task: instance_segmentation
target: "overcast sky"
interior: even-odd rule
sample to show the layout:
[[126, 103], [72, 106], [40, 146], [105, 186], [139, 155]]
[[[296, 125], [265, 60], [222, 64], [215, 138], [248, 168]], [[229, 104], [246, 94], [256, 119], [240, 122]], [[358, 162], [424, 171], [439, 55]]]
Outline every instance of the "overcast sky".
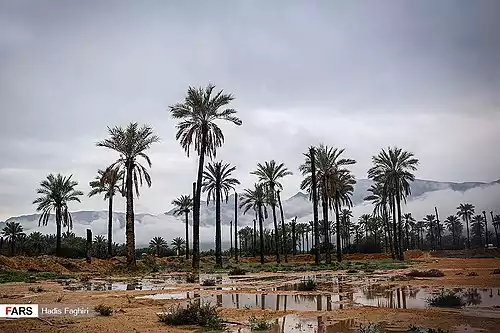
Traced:
[[[242, 188], [251, 186], [256, 179], [248, 174], [258, 162], [273, 159], [285, 163], [295, 174], [284, 182], [284, 198], [296, 193], [301, 179], [296, 168], [303, 162], [302, 154], [309, 145], [321, 143], [346, 148], [346, 155], [359, 161], [352, 169], [358, 178], [365, 178], [373, 155], [383, 147], [396, 145], [413, 152], [421, 160], [417, 178], [447, 181], [491, 181], [500, 178], [500, 158], [496, 150], [500, 143], [500, 1], [330, 1], [210, 1], [128, 1], [36, 1], [2, 0], [0, 6], [0, 219], [34, 212], [33, 202], [40, 181], [50, 173], [73, 174], [83, 191], [88, 192], [88, 183], [97, 171], [116, 159], [118, 155], [94, 144], [107, 136], [106, 127], [135, 121], [150, 124], [163, 141], [151, 149], [153, 187], [143, 190], [135, 211], [155, 213], [167, 211], [173, 198], [189, 191], [196, 174], [196, 157], [187, 158], [175, 139], [175, 122], [170, 117], [167, 106], [182, 101], [189, 85], [204, 86], [210, 81], [236, 97], [233, 106], [244, 123], [241, 127], [222, 125], [227, 140], [217, 156], [237, 166], [236, 176], [242, 180]], [[85, 199], [72, 210], [100, 210], [108, 207], [100, 198]], [[117, 210], [123, 210], [123, 202], [118, 202]]]

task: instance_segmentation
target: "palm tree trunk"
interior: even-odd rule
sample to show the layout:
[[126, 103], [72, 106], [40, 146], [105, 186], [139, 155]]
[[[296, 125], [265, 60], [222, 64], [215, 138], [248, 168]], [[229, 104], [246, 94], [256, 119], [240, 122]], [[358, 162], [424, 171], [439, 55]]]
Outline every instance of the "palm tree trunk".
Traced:
[[469, 221], [467, 213], [465, 216], [466, 223], [467, 235], [467, 248], [470, 249], [470, 240], [469, 225]]
[[443, 249], [442, 248], [441, 230], [439, 222], [439, 217], [437, 209], [437, 207], [435, 207], [436, 218], [437, 230], [438, 237], [439, 249]]
[[113, 212], [113, 195], [110, 195], [109, 198], [108, 217], [108, 256], [111, 257], [112, 257], [112, 232]]
[[340, 262], [342, 261], [342, 253], [341, 234], [340, 225], [339, 204], [338, 200], [335, 200], [334, 204], [336, 217], [336, 234], [337, 232], [336, 239], [337, 261]]
[[185, 251], [186, 259], [189, 259], [189, 230], [188, 226], [189, 216], [189, 211], [186, 210], [185, 213], [185, 230], [186, 244]]
[[196, 194], [194, 198], [193, 207], [193, 243], [192, 268], [198, 271], [200, 263], [199, 233], [200, 223], [200, 214], [201, 192], [204, 163], [205, 156], [206, 152], [208, 127], [203, 126], [202, 130], [201, 151], [199, 157], [199, 161], [197, 177], [196, 186]]
[[126, 165], [127, 170], [126, 173], [126, 236], [127, 258], [127, 267], [136, 267], [135, 248], [134, 218], [133, 193], [133, 165], [131, 161], [128, 161]]
[[216, 196], [215, 200], [216, 212], [216, 243], [215, 241], [216, 249], [216, 267], [218, 268], [222, 268], [222, 263], [221, 240], [221, 219], [220, 202], [221, 192], [220, 176], [219, 178], [220, 173], [218, 173], [216, 180]]
[[399, 186], [396, 186], [396, 200], [398, 219], [398, 236], [399, 244], [398, 242], [399, 248], [399, 254], [398, 259], [402, 261], [404, 260], [403, 241], [402, 242], [403, 237], [402, 226], [401, 205], [401, 199], [400, 195]]
[[316, 172], [315, 155], [315, 151], [314, 147], [311, 147], [309, 152], [310, 156], [311, 166], [311, 185], [312, 189], [313, 211], [314, 234], [315, 240], [315, 264], [319, 266], [320, 260], [319, 234], [318, 216], [318, 212], [317, 185]]
[[488, 233], [488, 226], [487, 222], [486, 213], [485, 211], [482, 211], [485, 223], [485, 247], [488, 247], [489, 242]]
[[296, 223], [294, 222], [292, 222], [292, 253], [295, 257], [296, 253]]
[[238, 263], [238, 240], [237, 236], [238, 232], [238, 226], [237, 228], [238, 222], [238, 195], [236, 191], [235, 194], [235, 203], [234, 207], [235, 211], [234, 216], [234, 230], [235, 240], [234, 244], [235, 258], [235, 263]]
[[62, 221], [61, 212], [61, 208], [57, 207], [56, 210], [56, 256], [60, 256], [62, 255], [61, 250], [61, 232], [62, 227], [61, 225]]
[[495, 235], [497, 244], [497, 247], [500, 246], [499, 235], [498, 236], [497, 226], [499, 222], [500, 221], [495, 221], [495, 219], [491, 210], [490, 213], [492, 219], [492, 223], [495, 231]]
[[391, 202], [392, 206], [393, 234], [393, 240], [395, 256], [399, 259], [400, 255], [399, 256], [399, 251], [398, 232], [397, 227], [396, 208], [396, 204], [393, 196], [392, 204]]
[[272, 199], [272, 208], [274, 227], [274, 231], [275, 229], [274, 236], [274, 246], [276, 253], [276, 261], [279, 265], [281, 261], [280, 254], [279, 237], [277, 219], [276, 213], [276, 209], [275, 194], [274, 187], [271, 187], [270, 189], [272, 196], [271, 201]]
[[282, 252], [284, 255], [285, 263], [289, 262], [288, 261], [287, 252], [287, 245], [286, 247], [287, 241], [286, 232], [284, 218], [284, 213], [280, 196], [280, 191], [277, 191], [277, 197], [280, 210], [281, 223], [282, 229]]
[[[257, 234], [256, 223], [258, 216], [255, 217], [257, 218], [253, 220], [253, 239], [253, 257], [256, 257], [256, 251], [257, 239], [256, 241]], [[257, 213], [256, 215], [258, 215]]]
[[264, 237], [263, 232], [264, 234], [263, 225], [262, 207], [259, 203], [258, 208], [259, 227], [260, 231], [260, 262], [262, 266], [264, 263]]
[[324, 236], [324, 241], [326, 249], [326, 262], [327, 264], [331, 264], [330, 240], [329, 222], [328, 217], [328, 207], [327, 196], [326, 181], [325, 177], [323, 177], [322, 182], [322, 205], [323, 211], [324, 231], [325, 235]]

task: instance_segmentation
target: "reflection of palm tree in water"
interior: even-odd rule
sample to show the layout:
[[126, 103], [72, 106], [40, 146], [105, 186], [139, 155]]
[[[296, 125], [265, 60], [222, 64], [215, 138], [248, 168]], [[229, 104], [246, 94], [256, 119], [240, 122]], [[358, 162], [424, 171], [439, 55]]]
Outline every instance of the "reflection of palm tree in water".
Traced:
[[477, 305], [481, 303], [482, 302], [481, 295], [477, 290], [478, 289], [467, 289], [467, 290], [464, 295], [465, 296], [465, 300], [467, 305]]

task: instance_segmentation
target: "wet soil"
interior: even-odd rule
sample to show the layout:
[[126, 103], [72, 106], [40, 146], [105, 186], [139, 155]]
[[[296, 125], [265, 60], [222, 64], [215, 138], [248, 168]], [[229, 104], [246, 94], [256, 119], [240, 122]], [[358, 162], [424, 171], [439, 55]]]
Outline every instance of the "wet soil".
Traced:
[[[184, 275], [165, 273], [149, 276], [114, 278], [104, 278], [87, 280], [49, 281], [34, 283], [8, 283], [0, 285], [0, 303], [30, 303], [51, 306], [61, 306], [76, 305], [93, 309], [98, 304], [110, 306], [115, 310], [112, 316], [76, 317], [72, 316], [32, 319], [0, 320], [0, 332], [22, 331], [63, 332], [86, 331], [101, 332], [136, 331], [195, 331], [194, 327], [169, 327], [159, 322], [156, 313], [178, 304], [183, 304], [197, 297], [218, 306], [222, 317], [233, 323], [242, 323], [229, 329], [248, 333], [247, 319], [251, 316], [264, 317], [274, 324], [275, 332], [323, 332], [357, 330], [360, 324], [377, 323], [385, 330], [404, 331], [411, 325], [452, 330], [483, 331], [496, 331], [500, 325], [500, 276], [490, 274], [496, 268], [500, 268], [500, 259], [486, 258], [482, 259], [434, 258], [427, 255], [415, 259], [415, 264], [406, 269], [349, 274], [344, 271], [326, 272], [277, 273], [257, 273], [239, 277], [230, 277], [226, 274], [202, 275], [199, 279], [216, 279], [216, 286], [208, 287], [186, 282]], [[443, 289], [454, 289], [468, 303], [462, 308], [454, 309], [428, 307], [426, 299]], [[444, 277], [409, 279], [404, 275], [413, 269], [423, 270], [431, 268], [440, 269], [445, 273]], [[317, 291], [297, 291], [297, 282], [309, 278], [317, 280]], [[39, 286], [43, 289], [39, 293], [32, 289]], [[469, 272], [476, 272], [478, 276], [469, 276]]]

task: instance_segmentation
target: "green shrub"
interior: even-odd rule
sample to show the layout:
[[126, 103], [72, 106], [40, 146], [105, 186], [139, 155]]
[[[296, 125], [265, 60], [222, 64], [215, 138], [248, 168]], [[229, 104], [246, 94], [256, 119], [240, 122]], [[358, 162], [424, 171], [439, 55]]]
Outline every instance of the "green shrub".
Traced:
[[264, 318], [256, 318], [255, 316], [251, 316], [248, 320], [250, 325], [250, 330], [253, 331], [271, 331], [273, 327], [273, 325], [265, 320]]
[[495, 268], [491, 274], [500, 274], [500, 268], [497, 268], [496, 270]]
[[106, 306], [101, 304], [97, 306], [94, 309], [99, 315], [104, 316], [111, 316], [113, 312], [113, 311], [112, 307], [108, 306]]
[[441, 291], [441, 293], [432, 297], [428, 299], [427, 298], [427, 303], [432, 306], [439, 307], [461, 307], [466, 304], [465, 303], [461, 297], [457, 294], [454, 292], [450, 290], [445, 290], [447, 291]]
[[466, 275], [469, 276], [477, 276], [479, 275], [475, 272], [470, 272]]
[[35, 288], [34, 287], [30, 287], [28, 290], [31, 292], [38, 293], [45, 291], [42, 287], [39, 286]]
[[203, 286], [214, 286], [216, 285], [216, 281], [213, 279], [205, 279], [207, 280], [203, 280], [202, 285]]
[[407, 273], [408, 276], [415, 277], [440, 277], [444, 276], [444, 273], [441, 271], [437, 269], [430, 269], [426, 271], [412, 270], [411, 272]]
[[197, 281], [197, 276], [194, 274], [191, 273], [186, 276], [186, 282], [189, 283], [196, 283]]
[[238, 267], [233, 267], [229, 272], [228, 274], [231, 275], [244, 275], [246, 274], [246, 270], [242, 268], [237, 266]]
[[355, 273], [359, 272], [355, 269], [349, 269], [349, 271], [348, 269], [346, 273], [353, 274], [351, 273]]
[[203, 304], [199, 301], [189, 302], [186, 308], [182, 307], [179, 305], [172, 307], [167, 311], [157, 314], [160, 321], [169, 325], [177, 326], [180, 325], [197, 325], [212, 330], [222, 330], [224, 326], [222, 318], [218, 315], [216, 307], [212, 306], [208, 303]]
[[317, 286], [317, 284], [316, 280], [312, 279], [308, 279], [302, 281], [297, 284], [297, 290], [302, 291], [312, 291], [316, 290]]

